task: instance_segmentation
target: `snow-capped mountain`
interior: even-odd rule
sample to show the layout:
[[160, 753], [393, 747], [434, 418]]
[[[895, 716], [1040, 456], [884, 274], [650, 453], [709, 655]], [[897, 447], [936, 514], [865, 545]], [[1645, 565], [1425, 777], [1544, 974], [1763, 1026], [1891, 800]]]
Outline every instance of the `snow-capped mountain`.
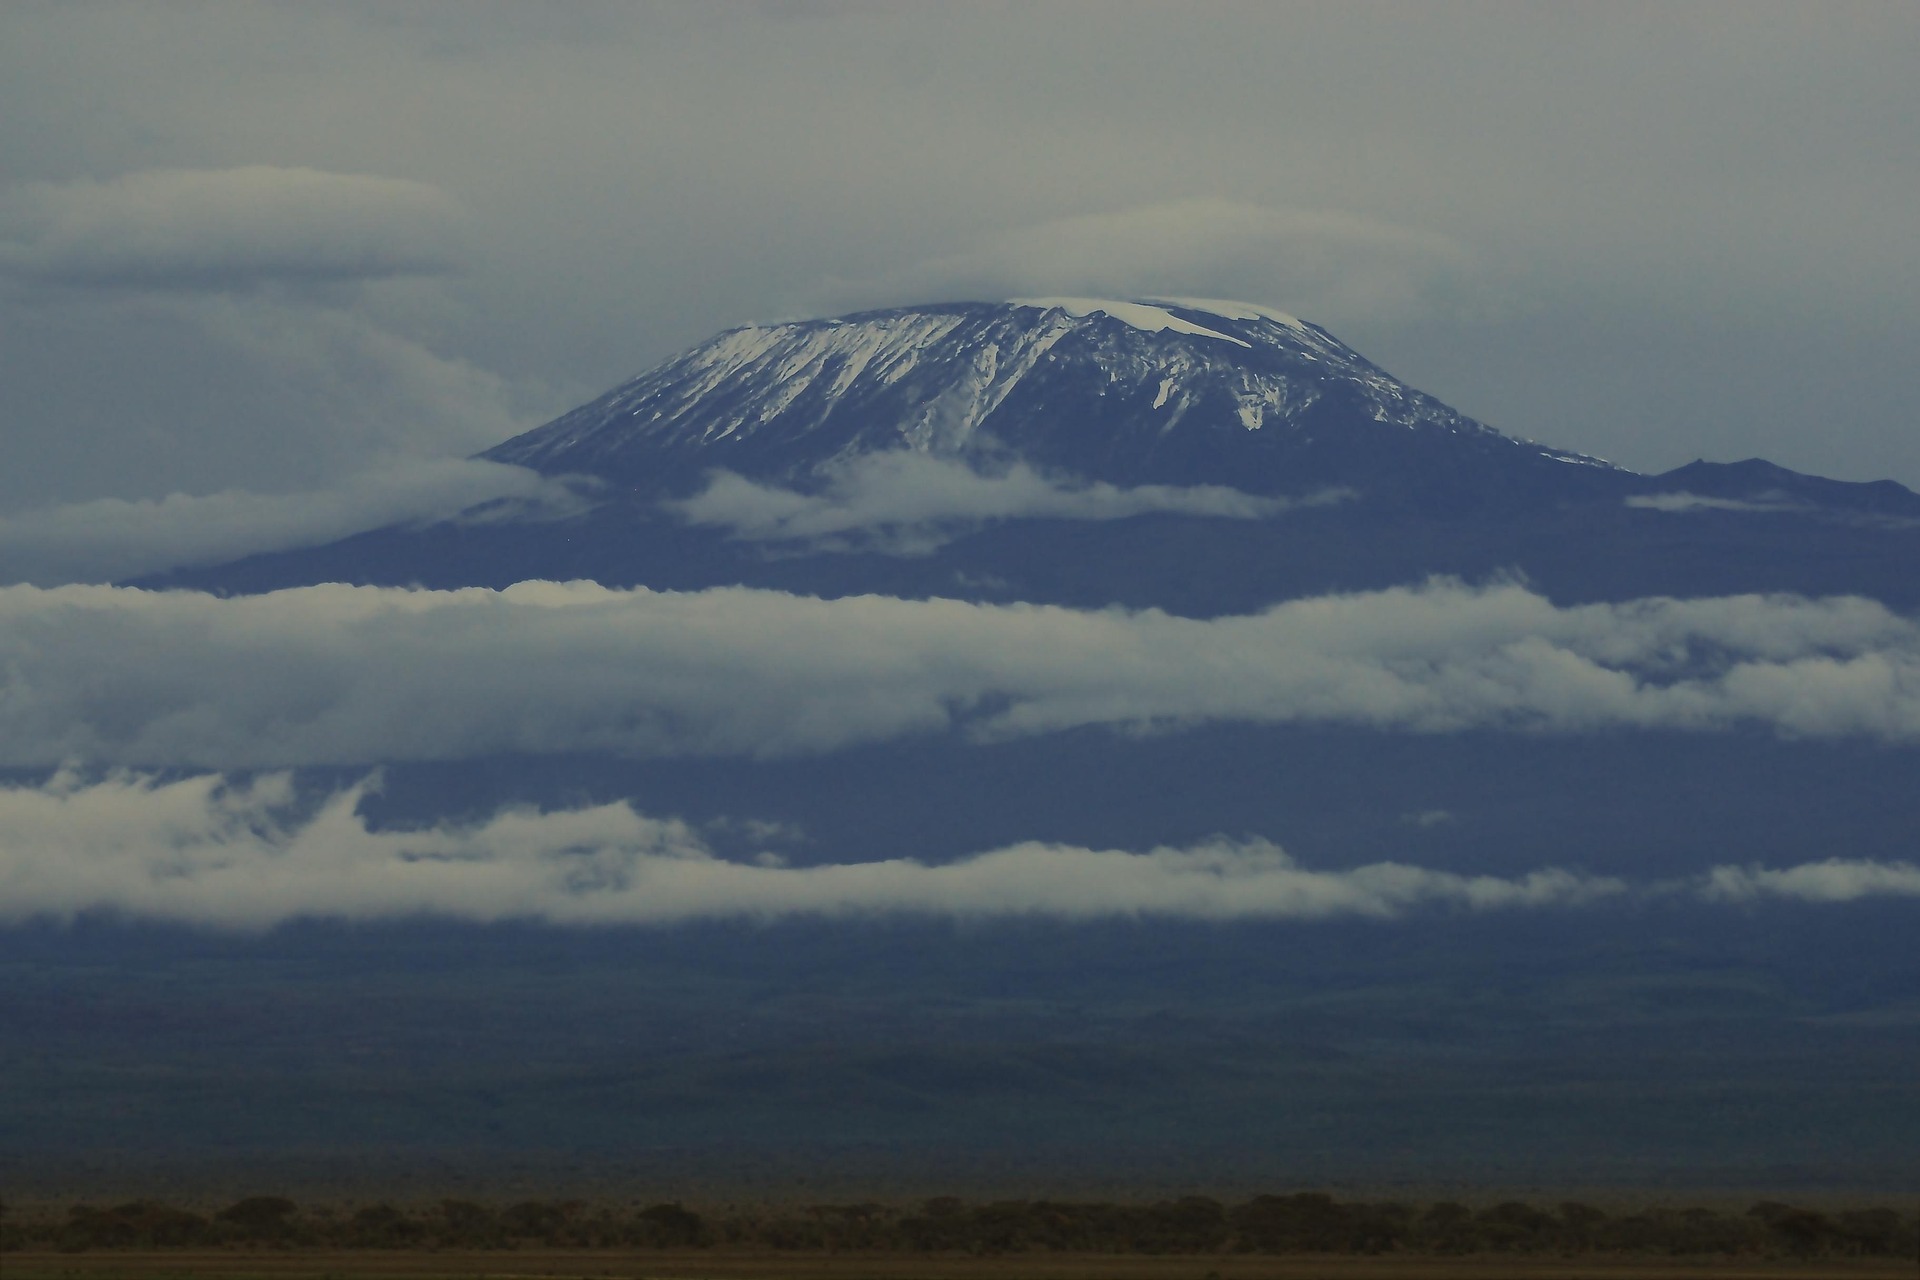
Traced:
[[738, 583], [819, 594], [877, 593], [1159, 607], [1200, 614], [1252, 609], [1299, 594], [1390, 586], [1445, 573], [1475, 579], [1517, 573], [1566, 601], [1756, 591], [1863, 594], [1907, 606], [1920, 601], [1920, 497], [1894, 483], [1852, 484], [1805, 476], [1759, 461], [1693, 464], [1655, 477], [1497, 431], [1402, 383], [1319, 327], [1263, 306], [1216, 301], [1043, 298], [999, 303], [942, 303], [731, 329], [482, 457], [577, 478], [582, 505], [562, 514], [493, 509], [435, 523], [396, 525], [326, 545], [151, 579], [152, 583], [246, 592], [327, 580], [459, 586], [573, 578], [683, 590]]
[[1515, 471], [1549, 473], [1568, 464], [1608, 472], [1606, 462], [1503, 435], [1393, 378], [1323, 329], [1276, 310], [1244, 303], [1183, 299], [1124, 301], [1045, 297], [1002, 303], [950, 303], [731, 329], [546, 425], [488, 451], [485, 457], [550, 473], [586, 473], [643, 489], [678, 488], [715, 469], [803, 487], [856, 456], [901, 449], [990, 466], [1016, 459], [1050, 472], [1121, 484], [1221, 484], [1260, 494], [1300, 492], [1332, 484], [1374, 485], [1435, 476], [1435, 464], [1469, 457], [1482, 479]]

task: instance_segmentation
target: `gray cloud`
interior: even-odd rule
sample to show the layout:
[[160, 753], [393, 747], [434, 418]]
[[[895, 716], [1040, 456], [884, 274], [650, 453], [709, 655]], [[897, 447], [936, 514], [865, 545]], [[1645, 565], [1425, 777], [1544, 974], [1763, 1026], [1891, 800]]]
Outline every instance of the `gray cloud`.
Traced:
[[232, 599], [98, 587], [0, 589], [0, 764], [41, 765], [65, 761], [226, 768], [458, 758], [494, 753], [602, 750], [644, 755], [790, 756], [955, 729], [983, 741], [1097, 725], [1144, 732], [1207, 722], [1346, 723], [1422, 733], [1482, 728], [1561, 733], [1620, 727], [1710, 732], [1755, 725], [1792, 735], [1920, 739], [1920, 625], [1867, 600], [1740, 597], [1561, 607], [1515, 584], [1476, 589], [1453, 583], [1287, 602], [1254, 615], [1200, 620], [1158, 613], [863, 597], [827, 600], [736, 588], [677, 594], [529, 581], [504, 590], [414, 591], [328, 585]]
[[494, 518], [505, 501], [517, 515], [558, 514], [579, 509], [583, 501], [560, 483], [524, 469], [475, 460], [427, 460], [404, 463], [349, 478], [337, 488], [293, 494], [268, 494], [228, 491], [201, 496], [175, 494], [159, 500], [100, 499], [0, 516], [0, 582], [47, 586], [75, 582], [106, 582], [182, 567], [221, 562], [256, 553], [313, 545], [393, 523], [451, 518], [480, 507], [471, 518]]
[[1436, 296], [1467, 273], [1466, 253], [1448, 237], [1349, 213], [1278, 208], [1241, 201], [1190, 198], [1056, 218], [996, 233], [968, 251], [945, 254], [869, 280], [835, 283], [821, 298], [826, 306], [912, 302], [929, 298], [999, 299], [1044, 293], [1124, 298], [1166, 295], [1283, 300], [1289, 309], [1328, 324], [1401, 318], [1428, 309]]
[[27, 183], [8, 188], [0, 202], [0, 283], [0, 310], [11, 309], [15, 323], [0, 325], [9, 464], [0, 475], [0, 507], [107, 496], [134, 499], [237, 490], [281, 490], [339, 481], [396, 460], [466, 455], [523, 429], [554, 403], [448, 348], [445, 331], [460, 309], [442, 290], [445, 274], [466, 260], [466, 216], [451, 195], [422, 181], [254, 164], [238, 168], [142, 170], [108, 180]]
[[354, 281], [450, 271], [462, 261], [462, 210], [448, 194], [420, 181], [254, 164], [219, 170], [151, 170], [125, 174], [108, 181], [32, 182], [7, 193], [12, 231], [0, 245], [0, 269], [40, 281], [85, 286], [172, 290], [225, 290], [274, 281]]
[[101, 912], [225, 927], [263, 927], [306, 915], [359, 919], [428, 914], [471, 920], [534, 919], [569, 924], [668, 923], [705, 918], [909, 914], [1078, 920], [1140, 916], [1205, 920], [1304, 920], [1351, 916], [1386, 918], [1433, 907], [1476, 911], [1573, 906], [1619, 894], [1622, 882], [1547, 869], [1516, 878], [1460, 875], [1391, 862], [1338, 871], [1309, 871], [1269, 842], [1221, 842], [1137, 852], [1027, 842], [938, 865], [909, 858], [791, 868], [774, 859], [723, 861], [685, 823], [642, 816], [624, 803], [553, 812], [505, 810], [475, 824], [400, 831], [370, 831], [357, 812], [367, 782], [331, 795], [315, 809], [302, 809], [285, 773], [233, 784], [215, 774], [170, 781], [123, 773], [91, 782], [65, 771], [40, 787], [0, 787], [0, 921]]
[[[0, 347], [24, 341], [43, 357], [6, 389], [43, 409], [22, 408], [11, 417], [7, 443], [17, 464], [0, 470], [0, 510], [103, 496], [133, 500], [237, 490], [283, 492], [341, 485], [383, 468], [465, 456], [527, 428], [562, 403], [548, 388], [520, 386], [414, 335], [448, 309], [437, 280], [366, 285], [353, 305], [283, 292], [225, 293], [71, 294], [45, 304], [14, 330], [0, 329]], [[70, 410], [50, 411], [77, 387], [96, 391]], [[80, 350], [84, 334], [93, 334], [101, 345]]]
[[[1121, 519], [1152, 512], [1171, 512], [1231, 519], [1263, 519], [1301, 504], [1287, 499], [1262, 498], [1222, 486], [1142, 486], [1130, 488], [1050, 478], [1021, 463], [995, 473], [978, 472], [962, 461], [902, 450], [860, 457], [827, 470], [819, 490], [805, 493], [760, 484], [726, 471], [714, 475], [700, 494], [668, 505], [688, 523], [726, 528], [742, 540], [804, 543], [816, 549], [874, 550], [903, 555], [924, 554], [984, 522], [1020, 517], [1099, 521]], [[1313, 506], [1342, 500], [1347, 494], [1339, 490], [1306, 501]]]

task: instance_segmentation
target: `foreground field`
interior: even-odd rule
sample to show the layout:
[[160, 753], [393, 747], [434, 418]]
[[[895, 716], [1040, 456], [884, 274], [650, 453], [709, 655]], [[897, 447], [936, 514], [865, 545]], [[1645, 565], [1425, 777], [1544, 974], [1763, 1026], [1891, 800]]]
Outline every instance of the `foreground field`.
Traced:
[[1912, 1259], [1920, 1250], [1920, 1223], [1888, 1207], [1815, 1209], [1762, 1200], [1743, 1213], [1659, 1206], [1614, 1215], [1574, 1200], [1547, 1210], [1512, 1200], [1476, 1210], [1462, 1203], [1342, 1202], [1325, 1193], [1304, 1192], [1229, 1205], [1200, 1195], [1150, 1203], [1003, 1200], [971, 1204], [949, 1195], [910, 1205], [860, 1203], [699, 1213], [676, 1203], [529, 1200], [503, 1207], [454, 1198], [396, 1208], [391, 1204], [301, 1206], [283, 1196], [248, 1196], [209, 1216], [153, 1200], [29, 1210], [0, 1229], [0, 1253], [72, 1259], [88, 1254], [150, 1259], [144, 1266], [166, 1270], [162, 1259], [195, 1259], [208, 1267], [305, 1266], [303, 1258], [357, 1259], [345, 1270], [377, 1270], [367, 1259], [398, 1258], [479, 1259], [466, 1273], [524, 1273], [533, 1258], [561, 1258], [580, 1273], [677, 1275], [679, 1258], [702, 1274], [716, 1266], [777, 1275], [834, 1274], [884, 1275], [949, 1267], [1077, 1275], [1121, 1265], [1146, 1267], [1145, 1275], [1262, 1274], [1255, 1259], [1344, 1258], [1354, 1267], [1385, 1259], [1523, 1258], [1544, 1261], [1682, 1259], [1730, 1265], [1745, 1260]]
[[1914, 1261], [1894, 1259], [1831, 1259], [1814, 1262], [1705, 1259], [1477, 1257], [1156, 1257], [1101, 1255], [936, 1256], [875, 1254], [811, 1256], [716, 1250], [613, 1252], [604, 1250], [448, 1251], [321, 1251], [279, 1252], [211, 1250], [85, 1254], [26, 1252], [6, 1254], [0, 1265], [6, 1280], [419, 1280], [449, 1276], [487, 1280], [628, 1277], [656, 1280], [1322, 1280], [1759, 1280], [1873, 1280], [1914, 1275]]

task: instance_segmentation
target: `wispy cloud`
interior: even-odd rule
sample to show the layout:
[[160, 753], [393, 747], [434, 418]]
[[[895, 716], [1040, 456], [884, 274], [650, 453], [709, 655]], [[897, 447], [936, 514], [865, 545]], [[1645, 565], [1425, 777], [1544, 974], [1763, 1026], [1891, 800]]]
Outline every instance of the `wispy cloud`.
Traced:
[[979, 472], [963, 461], [903, 450], [863, 455], [826, 471], [817, 490], [804, 492], [763, 485], [729, 472], [715, 473], [700, 494], [668, 505], [689, 523], [727, 528], [742, 540], [803, 543], [816, 550], [871, 550], [904, 555], [925, 554], [984, 522], [1015, 518], [1045, 518], [1090, 521], [1116, 520], [1159, 511], [1239, 520], [1268, 518], [1300, 505], [1323, 505], [1345, 499], [1346, 491], [1333, 491], [1303, 500], [1260, 497], [1222, 486], [1143, 486], [1124, 488], [1101, 482], [1078, 482], [1048, 477], [1021, 462], [995, 472]]
[[1454, 824], [1458, 821], [1457, 816], [1450, 811], [1442, 809], [1431, 809], [1401, 815], [1401, 822], [1424, 829]]
[[232, 599], [95, 586], [0, 588], [0, 764], [46, 767], [64, 761], [214, 769], [461, 758], [504, 752], [610, 751], [643, 756], [782, 756], [950, 731], [989, 741], [1091, 726], [1163, 731], [1206, 722], [1343, 723], [1432, 734], [1472, 729], [1572, 733], [1619, 727], [1707, 732], [1760, 725], [1788, 735], [1920, 739], [1920, 625], [1868, 600], [1752, 596], [1562, 607], [1516, 584], [1476, 588], [1440, 581], [1422, 587], [1296, 600], [1247, 616], [1195, 619], [1160, 613], [865, 597], [821, 599], [734, 587], [680, 594], [539, 582], [444, 592], [328, 585]]
[[0, 518], [0, 582], [50, 584], [110, 581], [182, 567], [216, 563], [252, 554], [321, 543], [391, 524], [451, 518], [470, 511], [476, 519], [506, 503], [519, 513], [556, 513], [576, 509], [583, 501], [560, 483], [522, 468], [472, 460], [449, 459], [400, 463], [353, 477], [331, 489], [293, 494], [264, 494], [233, 491], [202, 495], [177, 494], [158, 500], [103, 499], [38, 509]]
[[267, 165], [211, 170], [147, 170], [106, 180], [27, 184], [7, 192], [4, 227], [0, 227], [0, 271], [37, 281], [80, 286], [193, 291], [241, 288], [269, 281], [351, 281], [448, 272], [462, 261], [463, 212], [457, 201], [433, 186], [410, 180]]
[[1790, 512], [1810, 510], [1809, 505], [1784, 495], [1763, 496], [1747, 499], [1734, 499], [1700, 495], [1685, 491], [1630, 496], [1625, 499], [1625, 505], [1632, 508], [1647, 509], [1671, 513], [1682, 513], [1703, 511]]

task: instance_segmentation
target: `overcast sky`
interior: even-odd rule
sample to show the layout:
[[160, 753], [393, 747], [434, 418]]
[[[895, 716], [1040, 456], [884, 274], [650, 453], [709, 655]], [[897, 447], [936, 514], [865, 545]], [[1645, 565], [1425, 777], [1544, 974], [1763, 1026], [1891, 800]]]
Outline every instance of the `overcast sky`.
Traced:
[[1248, 298], [1317, 320], [1395, 373], [1497, 427], [1649, 470], [1760, 454], [1803, 471], [1920, 485], [1920, 75], [1920, 7], [1909, 5], [1546, 5], [706, 4], [702, 5], [11, 3], [0, 9], [0, 511], [109, 498], [366, 486], [368, 473], [466, 454], [563, 410], [726, 325], [952, 296], [1164, 293]]

